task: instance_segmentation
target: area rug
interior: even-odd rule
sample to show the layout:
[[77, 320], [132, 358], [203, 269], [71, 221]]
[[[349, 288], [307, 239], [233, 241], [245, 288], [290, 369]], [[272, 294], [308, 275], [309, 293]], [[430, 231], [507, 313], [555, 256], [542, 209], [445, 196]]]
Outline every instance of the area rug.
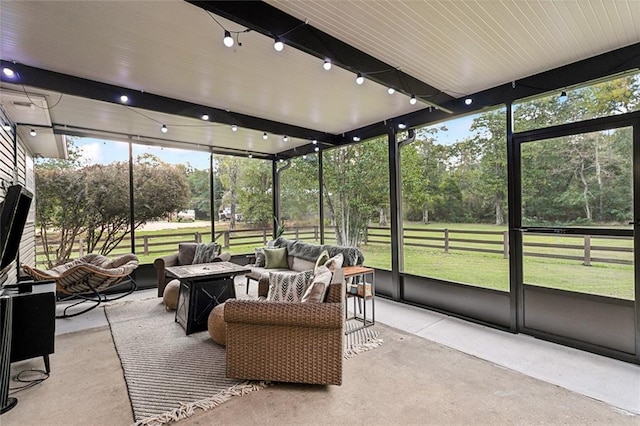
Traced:
[[[191, 416], [198, 408], [206, 411], [233, 397], [263, 388], [268, 383], [230, 379], [226, 378], [226, 353], [224, 348], [212, 342], [207, 331], [185, 335], [184, 329], [174, 321], [174, 312], [167, 312], [159, 298], [145, 300], [120, 302], [104, 308], [117, 352], [121, 362], [136, 425], [159, 425]], [[345, 336], [345, 359], [380, 345], [379, 332], [373, 327], [368, 327]], [[348, 331], [360, 324], [349, 320], [346, 325]]]

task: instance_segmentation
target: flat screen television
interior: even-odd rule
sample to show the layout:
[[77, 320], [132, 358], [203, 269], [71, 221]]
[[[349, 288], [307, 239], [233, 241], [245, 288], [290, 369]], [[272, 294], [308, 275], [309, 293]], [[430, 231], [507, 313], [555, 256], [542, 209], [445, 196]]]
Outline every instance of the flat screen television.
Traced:
[[0, 283], [2, 280], [2, 275], [6, 275], [9, 268], [18, 255], [20, 243], [33, 196], [31, 192], [26, 189], [21, 185], [13, 185], [7, 188], [4, 199], [0, 204]]

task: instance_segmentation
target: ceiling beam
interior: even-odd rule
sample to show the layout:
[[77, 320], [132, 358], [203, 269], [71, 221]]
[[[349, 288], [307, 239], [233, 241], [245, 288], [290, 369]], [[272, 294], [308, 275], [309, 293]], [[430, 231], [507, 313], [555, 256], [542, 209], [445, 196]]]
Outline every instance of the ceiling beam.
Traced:
[[7, 77], [4, 73], [0, 73], [0, 78], [3, 82], [35, 87], [43, 89], [85, 98], [117, 104], [121, 104], [120, 96], [124, 94], [129, 97], [128, 106], [168, 114], [198, 119], [205, 113], [209, 115], [211, 122], [227, 124], [274, 134], [285, 134], [291, 137], [312, 140], [319, 140], [329, 144], [335, 144], [338, 137], [332, 134], [279, 122], [180, 100], [78, 77], [12, 62], [0, 59], [1, 68], [7, 67], [13, 69], [16, 75], [12, 78]]
[[[207, 11], [223, 17], [271, 38], [280, 37], [285, 44], [322, 60], [329, 59], [335, 65], [355, 73], [362, 73], [364, 77], [409, 96], [414, 95], [427, 105], [438, 106], [456, 99], [446, 93], [358, 49], [262, 1], [198, 1], [186, 0], [186, 1]], [[223, 33], [221, 28], [220, 36], [222, 39]]]

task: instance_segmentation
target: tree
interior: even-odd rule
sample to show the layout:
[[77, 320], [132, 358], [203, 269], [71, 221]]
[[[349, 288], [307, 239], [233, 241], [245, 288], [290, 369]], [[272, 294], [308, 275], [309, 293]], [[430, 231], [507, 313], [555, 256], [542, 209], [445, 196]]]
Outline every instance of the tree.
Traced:
[[[87, 242], [87, 251], [107, 255], [132, 231], [148, 221], [186, 207], [189, 195], [184, 167], [169, 165], [148, 154], [137, 157], [134, 167], [134, 188], [135, 204], [133, 224], [130, 215], [129, 192], [129, 169], [127, 161], [83, 166], [70, 137], [68, 150], [73, 154], [70, 161], [55, 160], [38, 163], [35, 168], [37, 201], [36, 206], [36, 221], [43, 243], [49, 267], [67, 261], [71, 255], [73, 246], [81, 236]], [[50, 241], [52, 237], [58, 239], [57, 246]]]
[[238, 200], [238, 195], [240, 188], [240, 174], [242, 170], [240, 164], [241, 159], [237, 157], [223, 156], [217, 157], [217, 172], [220, 179], [222, 194], [221, 203], [223, 207], [230, 206], [231, 213], [229, 229], [234, 230], [236, 226], [236, 216]]
[[[376, 213], [381, 206], [388, 206], [389, 199], [388, 184], [388, 172], [386, 173], [388, 161], [388, 148], [386, 138], [379, 138], [371, 141], [325, 151], [323, 153], [324, 176], [323, 189], [329, 220], [335, 224], [336, 241], [339, 245], [358, 246], [362, 239], [364, 231], [369, 221]], [[381, 168], [382, 163], [385, 167]]]
[[242, 162], [242, 172], [240, 176], [239, 183], [240, 190], [237, 198], [244, 220], [248, 221], [263, 227], [267, 227], [272, 223], [273, 217], [272, 196], [273, 192], [272, 187], [272, 183], [271, 162], [260, 160], [246, 160]]
[[[211, 205], [210, 199], [209, 170], [202, 170], [189, 167], [187, 170], [187, 178], [190, 189], [190, 197], [189, 208], [195, 211], [196, 218], [203, 218], [210, 219]], [[216, 174], [216, 179], [220, 179]]]
[[295, 158], [290, 160], [290, 167], [279, 172], [280, 218], [299, 225], [303, 225], [318, 224], [319, 216], [318, 208], [319, 198], [318, 167], [318, 155], [310, 155], [308, 156]]

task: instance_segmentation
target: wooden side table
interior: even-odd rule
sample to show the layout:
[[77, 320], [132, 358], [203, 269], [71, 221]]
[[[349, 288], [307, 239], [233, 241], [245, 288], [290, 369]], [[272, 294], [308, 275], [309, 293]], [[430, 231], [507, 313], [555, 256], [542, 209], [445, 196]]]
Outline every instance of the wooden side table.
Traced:
[[[346, 320], [355, 319], [363, 323], [361, 326], [349, 331], [345, 331], [345, 335], [357, 331], [375, 324], [375, 269], [359, 266], [349, 266], [343, 268], [345, 279], [352, 279], [351, 284], [347, 286], [347, 292], [345, 302], [345, 314]], [[353, 298], [353, 316], [349, 318], [347, 309], [349, 298]], [[371, 300], [371, 319], [367, 314], [367, 302]], [[356, 311], [356, 301], [357, 301], [359, 309], [362, 301], [361, 317]]]

